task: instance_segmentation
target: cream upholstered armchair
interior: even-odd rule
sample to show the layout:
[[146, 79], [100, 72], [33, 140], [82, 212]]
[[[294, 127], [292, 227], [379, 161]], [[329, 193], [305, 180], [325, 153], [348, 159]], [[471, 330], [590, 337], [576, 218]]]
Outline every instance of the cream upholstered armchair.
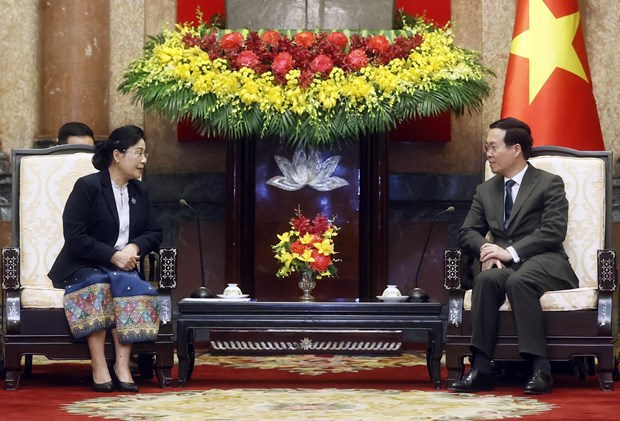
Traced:
[[[611, 171], [613, 163], [611, 152], [582, 152], [560, 147], [540, 147], [534, 149], [530, 162], [538, 168], [560, 175], [564, 180], [567, 198], [569, 202], [569, 223], [564, 246], [573, 267], [579, 279], [579, 287], [571, 290], [548, 292], [541, 297], [550, 356], [551, 360], [568, 360], [572, 358], [588, 356], [596, 358], [597, 364], [596, 369], [602, 390], [614, 390], [613, 376], [618, 376], [614, 349], [617, 336], [618, 318], [616, 252], [611, 249], [612, 197]], [[448, 385], [461, 378], [464, 368], [464, 357], [470, 355], [469, 343], [471, 338], [471, 290], [466, 290], [465, 274], [469, 271], [460, 250], [451, 249], [444, 252], [444, 283], [449, 292], [449, 309], [446, 348], [446, 364], [448, 371]], [[519, 360], [516, 330], [514, 319], [510, 313], [510, 304], [506, 299], [501, 309], [495, 360]], [[485, 180], [493, 175], [486, 164]]]
[[[63, 244], [62, 214], [66, 200], [78, 178], [96, 171], [91, 163], [93, 147], [81, 145], [63, 145], [45, 149], [13, 150], [12, 231], [13, 247], [2, 249], [2, 290], [3, 310], [1, 348], [6, 381], [6, 389], [13, 390], [18, 389], [21, 372], [21, 358], [25, 357], [27, 375], [31, 372], [33, 355], [43, 355], [50, 359], [90, 359], [86, 341], [72, 338], [64, 315], [63, 302], [64, 290], [54, 289], [47, 274]], [[176, 249], [162, 249], [158, 256], [151, 256], [142, 269], [151, 282], [158, 278], [161, 328], [156, 342], [134, 344], [133, 351], [137, 354], [142, 376], [152, 376], [154, 367], [161, 387], [170, 387], [174, 352], [172, 332], [170, 289], [176, 284]], [[106, 343], [106, 354], [111, 360], [114, 356], [113, 345], [109, 339]]]

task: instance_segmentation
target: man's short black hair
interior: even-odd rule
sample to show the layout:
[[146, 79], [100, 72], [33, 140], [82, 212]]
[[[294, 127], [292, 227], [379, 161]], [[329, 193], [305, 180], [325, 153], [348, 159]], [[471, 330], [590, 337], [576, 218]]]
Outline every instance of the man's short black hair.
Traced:
[[518, 144], [520, 145], [525, 159], [529, 159], [533, 143], [533, 139], [530, 127], [522, 121], [512, 117], [508, 117], [494, 122], [490, 125], [490, 129], [500, 129], [506, 131], [504, 141], [507, 146]]
[[67, 144], [69, 136], [73, 136], [82, 137], [87, 136], [91, 137], [94, 141], [94, 134], [90, 127], [83, 123], [79, 122], [69, 122], [61, 126], [58, 132], [58, 144]]

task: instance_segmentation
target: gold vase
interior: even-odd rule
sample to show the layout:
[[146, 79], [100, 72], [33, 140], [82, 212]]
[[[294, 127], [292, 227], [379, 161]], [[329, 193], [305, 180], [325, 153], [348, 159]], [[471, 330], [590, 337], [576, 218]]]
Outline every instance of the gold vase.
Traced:
[[314, 297], [311, 294], [311, 292], [316, 285], [313, 275], [303, 272], [302, 271], [301, 278], [298, 284], [300, 288], [303, 292], [303, 296], [300, 296], [299, 301], [306, 302], [310, 302], [314, 301]]

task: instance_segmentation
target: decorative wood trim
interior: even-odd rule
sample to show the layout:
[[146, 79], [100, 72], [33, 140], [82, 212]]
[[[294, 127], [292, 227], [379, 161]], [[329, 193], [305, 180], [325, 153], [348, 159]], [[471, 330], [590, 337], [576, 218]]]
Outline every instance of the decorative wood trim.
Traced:
[[599, 288], [600, 291], [614, 292], [616, 290], [617, 282], [616, 250], [597, 250], [597, 265]]
[[397, 354], [401, 352], [403, 337], [402, 330], [389, 331], [371, 330], [366, 331], [356, 330], [307, 330], [273, 329], [239, 330], [217, 329], [210, 332], [209, 351], [214, 354], [293, 354], [316, 353], [351, 354]]
[[20, 287], [20, 252], [19, 248], [2, 248], [2, 288], [6, 290], [18, 290]]
[[449, 290], [460, 289], [462, 288], [461, 282], [462, 266], [462, 251], [459, 249], [446, 249], [444, 252], [444, 287]]
[[163, 248], [159, 250], [160, 259], [158, 267], [159, 271], [158, 275], [159, 283], [159, 287], [163, 289], [171, 289], [176, 288], [177, 264], [176, 265], [177, 254], [177, 250], [173, 248]]

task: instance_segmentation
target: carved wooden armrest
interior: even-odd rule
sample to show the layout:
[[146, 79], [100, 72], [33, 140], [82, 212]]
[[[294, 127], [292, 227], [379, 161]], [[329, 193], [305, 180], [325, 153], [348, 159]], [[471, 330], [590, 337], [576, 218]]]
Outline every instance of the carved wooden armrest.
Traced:
[[463, 276], [463, 252], [459, 249], [444, 249], [444, 287], [449, 290], [448, 311], [448, 324], [456, 327], [460, 326], [462, 320], [463, 302], [464, 292], [462, 280]]
[[19, 248], [2, 248], [2, 288], [5, 290], [19, 290], [21, 286], [19, 274], [20, 274], [20, 252]]
[[599, 335], [604, 335], [611, 334], [612, 330], [613, 308], [613, 294], [616, 290], [617, 286], [617, 277], [616, 254], [615, 250], [607, 249], [597, 251], [597, 259], [598, 287], [599, 291], [598, 296], [598, 325], [597, 327]]
[[176, 283], [177, 263], [177, 250], [174, 248], [163, 248], [159, 250], [159, 264], [157, 267], [157, 277], [159, 284], [159, 288], [164, 289], [172, 289], [176, 288], [177, 282]]
[[3, 299], [5, 308], [3, 309], [4, 325], [4, 334], [16, 334], [20, 332], [21, 318], [20, 310], [21, 306], [20, 288], [21, 288], [19, 273], [20, 275], [20, 252], [19, 248], [2, 248], [2, 286], [4, 298]]
[[176, 262], [177, 254], [177, 250], [173, 248], [160, 248], [158, 256], [158, 263], [154, 266], [155, 270], [150, 273], [155, 272], [158, 281], [159, 291], [158, 289], [159, 310], [160, 322], [164, 325], [168, 324], [167, 330], [172, 334], [172, 324], [171, 324], [173, 313], [172, 309], [171, 290], [176, 288], [176, 278], [177, 266]]
[[612, 293], [616, 291], [617, 283], [616, 251], [611, 249], [606, 249], [604, 250], [598, 250], [597, 255], [598, 286], [599, 292], [610, 292]]
[[474, 256], [469, 254], [463, 253], [462, 249], [445, 249], [443, 253], [443, 280], [444, 287], [449, 290], [471, 289], [471, 284], [474, 277]]
[[177, 251], [173, 248], [161, 248], [158, 253], [153, 252], [148, 254], [140, 263], [140, 273], [142, 274], [143, 278], [152, 283], [156, 282], [159, 290], [167, 290], [176, 288], [176, 261]]

